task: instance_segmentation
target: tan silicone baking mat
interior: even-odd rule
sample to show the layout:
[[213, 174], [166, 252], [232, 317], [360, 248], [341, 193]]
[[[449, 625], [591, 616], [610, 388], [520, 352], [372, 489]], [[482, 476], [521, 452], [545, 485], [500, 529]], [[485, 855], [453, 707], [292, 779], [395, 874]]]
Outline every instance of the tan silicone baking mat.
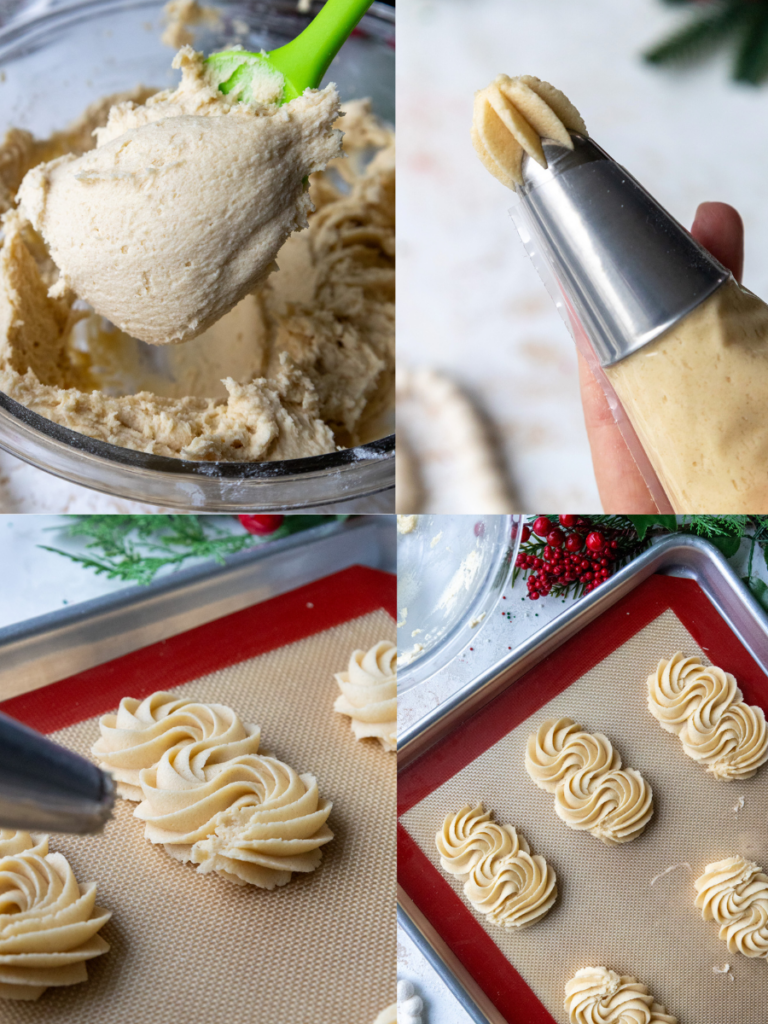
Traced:
[[[395, 985], [395, 757], [371, 740], [355, 742], [348, 719], [332, 711], [338, 689], [332, 674], [345, 668], [350, 652], [396, 636], [392, 617], [380, 610], [172, 689], [175, 694], [232, 705], [244, 720], [262, 725], [262, 746], [300, 771], [317, 775], [321, 795], [334, 801], [329, 823], [334, 835], [317, 870], [271, 892], [227, 882], [215, 875], [198, 876], [193, 866], [180, 864], [143, 838], [143, 823], [131, 815], [135, 805], [122, 800], [102, 834], [94, 837], [51, 836], [50, 847], [67, 855], [79, 880], [98, 882], [97, 903], [114, 912], [101, 934], [112, 946], [107, 954], [88, 964], [89, 981], [61, 990], [48, 989], [36, 1003], [0, 1002], [0, 1021], [81, 1024], [173, 1024], [220, 1021], [230, 1024], [370, 1024], [383, 1007], [392, 1002]], [[52, 734], [52, 738], [85, 755], [98, 735], [98, 719], [90, 719]]]
[[[708, 659], [674, 613], [666, 611], [443, 785], [402, 815], [400, 820], [432, 864], [441, 872], [434, 838], [447, 812], [482, 801], [501, 823], [514, 824], [528, 840], [533, 852], [544, 855], [557, 872], [560, 898], [544, 921], [519, 933], [493, 926], [484, 916], [471, 911], [557, 1022], [568, 1023], [563, 1004], [565, 982], [581, 967], [598, 964], [639, 978], [682, 1024], [764, 1024], [768, 1019], [768, 962], [729, 953], [714, 924], [704, 922], [694, 904], [694, 881], [708, 863], [738, 853], [768, 868], [768, 765], [746, 782], [720, 783], [684, 754], [678, 738], [663, 731], [646, 708], [646, 678], [660, 659], [680, 650]], [[644, 835], [630, 844], [609, 848], [587, 833], [573, 832], [555, 815], [552, 796], [538, 789], [526, 774], [524, 760], [527, 739], [541, 720], [569, 715], [591, 731], [605, 732], [619, 752], [625, 765], [641, 771], [654, 790], [655, 815]], [[463, 900], [462, 882], [443, 873]], [[714, 972], [729, 963], [728, 974]], [[743, 810], [735, 809], [744, 796]]]

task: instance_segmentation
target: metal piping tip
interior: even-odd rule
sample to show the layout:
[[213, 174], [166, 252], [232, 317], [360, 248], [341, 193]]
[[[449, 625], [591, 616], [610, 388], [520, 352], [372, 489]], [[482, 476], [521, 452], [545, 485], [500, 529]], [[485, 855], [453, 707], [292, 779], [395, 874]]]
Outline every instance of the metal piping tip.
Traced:
[[603, 366], [612, 365], [655, 339], [692, 311], [731, 276], [628, 172], [591, 139], [572, 131], [573, 150], [549, 140], [541, 140], [548, 166], [544, 168], [527, 154], [522, 161], [523, 184], [518, 189], [526, 221], [586, 331]]
[[26, 830], [77, 833], [97, 832], [111, 816], [115, 798], [114, 785], [110, 776], [85, 758], [59, 745], [7, 716], [0, 714], [0, 827]]

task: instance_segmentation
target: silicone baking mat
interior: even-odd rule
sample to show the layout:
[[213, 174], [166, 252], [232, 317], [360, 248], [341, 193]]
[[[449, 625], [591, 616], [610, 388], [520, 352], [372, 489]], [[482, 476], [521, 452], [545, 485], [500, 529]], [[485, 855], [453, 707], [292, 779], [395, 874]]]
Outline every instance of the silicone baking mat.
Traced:
[[114, 913], [102, 932], [112, 950], [88, 964], [89, 981], [66, 989], [48, 989], [36, 1003], [0, 1002], [0, 1020], [12, 1022], [77, 1022], [81, 1024], [152, 1024], [185, 1021], [322, 1024], [332, 1021], [368, 1024], [392, 1001], [395, 984], [395, 757], [373, 741], [356, 742], [347, 719], [332, 710], [338, 688], [332, 674], [344, 668], [353, 649], [394, 637], [395, 577], [357, 566], [0, 705], [2, 709], [85, 755], [98, 735], [98, 715], [114, 709], [122, 695], [142, 697], [158, 689], [233, 706], [244, 720], [262, 725], [262, 746], [300, 771], [315, 773], [322, 796], [334, 801], [329, 823], [334, 835], [317, 870], [271, 892], [230, 883], [215, 875], [201, 876], [143, 838], [143, 823], [131, 815], [134, 805], [119, 799], [115, 814], [102, 833], [94, 837], [51, 836], [50, 847], [67, 855], [79, 880], [98, 882], [97, 902]]
[[[654, 575], [553, 653], [399, 775], [399, 815], [398, 874], [402, 886], [508, 1021], [523, 1024], [565, 1024], [564, 985], [581, 966], [600, 965], [638, 977], [682, 1024], [765, 1024], [768, 1001], [768, 963], [729, 953], [714, 924], [704, 922], [694, 904], [694, 882], [707, 863], [739, 853], [768, 869], [768, 765], [746, 782], [720, 783], [684, 754], [678, 738], [663, 731], [647, 709], [646, 679], [659, 660], [681, 650], [734, 673], [748, 702], [768, 708], [768, 680], [694, 581]], [[552, 796], [536, 788], [523, 767], [527, 738], [545, 718], [571, 716], [591, 731], [605, 732], [628, 767], [639, 769], [654, 789], [655, 814], [644, 835], [631, 843], [609, 848], [587, 833], [572, 832], [555, 814]], [[446, 813], [482, 800], [498, 821], [518, 827], [535, 853], [544, 855], [557, 872], [560, 896], [549, 916], [535, 926], [518, 933], [493, 926], [464, 900], [461, 881], [441, 871], [434, 839]], [[716, 973], [728, 962], [730, 972]]]

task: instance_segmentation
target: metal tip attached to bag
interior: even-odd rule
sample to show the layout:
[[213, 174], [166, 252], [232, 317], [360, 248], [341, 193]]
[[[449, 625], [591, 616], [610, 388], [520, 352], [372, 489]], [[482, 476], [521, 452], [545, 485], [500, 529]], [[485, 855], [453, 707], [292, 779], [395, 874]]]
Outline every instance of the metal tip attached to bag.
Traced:
[[730, 273], [679, 224], [634, 178], [589, 137], [571, 131], [573, 149], [549, 140], [541, 140], [547, 167], [525, 154], [522, 164], [523, 185], [517, 189], [527, 223], [587, 333], [602, 366], [612, 365], [655, 339], [693, 310], [729, 278]]

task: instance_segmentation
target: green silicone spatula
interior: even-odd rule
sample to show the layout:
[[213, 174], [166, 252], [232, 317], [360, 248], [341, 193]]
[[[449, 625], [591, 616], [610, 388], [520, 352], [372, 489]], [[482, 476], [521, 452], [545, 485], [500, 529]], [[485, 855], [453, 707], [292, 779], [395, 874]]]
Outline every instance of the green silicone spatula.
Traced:
[[253, 81], [266, 73], [271, 77], [280, 74], [284, 79], [283, 104], [301, 95], [306, 88], [317, 88], [333, 59], [371, 4], [373, 0], [326, 0], [324, 7], [303, 31], [291, 42], [269, 53], [254, 53], [236, 50], [218, 52], [208, 57], [206, 63], [222, 93], [235, 95], [241, 101], [250, 102], [253, 97]]

